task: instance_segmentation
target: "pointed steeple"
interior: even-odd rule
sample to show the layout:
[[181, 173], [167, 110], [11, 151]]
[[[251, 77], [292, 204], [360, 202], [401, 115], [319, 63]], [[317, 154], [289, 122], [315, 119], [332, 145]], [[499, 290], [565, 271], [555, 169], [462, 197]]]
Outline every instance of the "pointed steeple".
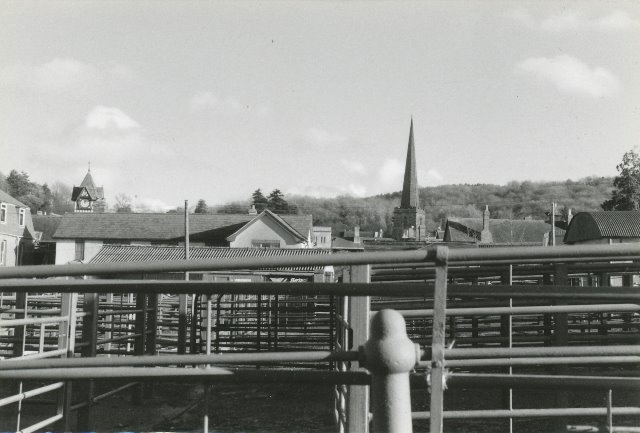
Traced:
[[413, 119], [411, 119], [410, 130], [404, 177], [404, 178], [401, 202], [400, 208], [406, 209], [411, 208], [417, 208], [419, 204], [418, 201], [418, 190], [416, 166], [415, 150], [413, 130]]

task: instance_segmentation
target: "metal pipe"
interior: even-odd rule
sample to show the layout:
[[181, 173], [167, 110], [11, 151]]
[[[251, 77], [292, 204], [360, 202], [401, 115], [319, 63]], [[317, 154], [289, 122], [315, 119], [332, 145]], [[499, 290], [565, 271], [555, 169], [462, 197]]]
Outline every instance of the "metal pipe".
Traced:
[[[640, 310], [640, 305], [636, 304], [596, 304], [594, 305], [559, 305], [549, 306], [545, 305], [535, 306], [511, 307], [470, 308], [451, 308], [447, 309], [447, 316], [468, 316], [491, 315], [510, 314], [514, 315], [521, 314], [537, 314], [563, 312], [568, 313], [610, 312], [634, 312]], [[433, 315], [433, 309], [422, 309], [418, 310], [399, 310], [403, 317], [410, 318], [421, 318], [428, 317]]]
[[[495, 358], [473, 359], [445, 360], [445, 366], [449, 368], [472, 367], [501, 366], [518, 366], [541, 365], [574, 365], [597, 364], [603, 364], [612, 365], [617, 364], [640, 363], [640, 356], [591, 356], [589, 357], [537, 357], [515, 358]], [[425, 367], [426, 362], [420, 364]]]
[[5, 398], [0, 399], [0, 408], [20, 401], [25, 399], [44, 394], [48, 392], [62, 388], [64, 386], [64, 382], [57, 382], [52, 384], [51, 384], [31, 390], [22, 392]]
[[[321, 351], [306, 351], [304, 352], [270, 352], [248, 353], [230, 353], [206, 355], [172, 355], [154, 356], [150, 355], [144, 356], [109, 358], [104, 357], [96, 358], [73, 358], [51, 359], [21, 362], [17, 365], [8, 365], [4, 362], [0, 362], [0, 370], [44, 369], [51, 368], [85, 368], [108, 367], [157, 366], [165, 366], [183, 364], [195, 365], [212, 364], [220, 365], [245, 364], [278, 364], [286, 362], [351, 362], [358, 361], [358, 351], [337, 352]], [[12, 358], [5, 361], [8, 361], [19, 358]]]
[[370, 375], [364, 371], [347, 372], [325, 371], [279, 370], [232, 370], [214, 367], [208, 369], [192, 368], [157, 367], [151, 368], [128, 367], [99, 367], [95, 368], [67, 368], [20, 370], [0, 370], [0, 379], [23, 380], [68, 380], [91, 379], [121, 379], [134, 378], [138, 380], [165, 381], [180, 380], [181, 382], [190, 381], [200, 382], [205, 381], [223, 381], [256, 383], [260, 382], [273, 383], [285, 382], [366, 385], [370, 385]]
[[[607, 408], [601, 407], [593, 407], [591, 408], [554, 408], [532, 409], [519, 409], [507, 410], [503, 409], [489, 410], [473, 410], [445, 411], [443, 415], [447, 419], [495, 418], [526, 418], [533, 417], [537, 418], [552, 417], [577, 416], [604, 416], [607, 412]], [[640, 415], [640, 408], [634, 407], [615, 407], [611, 409], [614, 415]], [[412, 417], [415, 420], [423, 420], [431, 418], [429, 412], [413, 412]]]
[[[563, 356], [612, 356], [629, 355], [640, 356], [640, 346], [636, 345], [622, 345], [618, 346], [576, 346], [554, 347], [536, 347], [514, 348], [453, 348], [445, 350], [446, 359], [505, 357], [517, 357], [550, 356], [554, 357]], [[422, 359], [430, 359], [430, 355], [426, 352]]]
[[590, 389], [621, 389], [640, 390], [640, 378], [632, 377], [594, 376], [543, 375], [503, 374], [456, 373], [450, 375], [447, 383], [449, 386], [468, 387], [484, 387], [543, 388]]
[[32, 433], [42, 429], [44, 427], [52, 424], [64, 418], [62, 414], [58, 414], [32, 425], [17, 432], [18, 433]]
[[[337, 254], [313, 256], [290, 256], [255, 258], [236, 258], [209, 260], [177, 260], [154, 262], [134, 262], [114, 264], [88, 264], [80, 266], [66, 265], [47, 265], [8, 267], [0, 268], [0, 278], [27, 278], [53, 276], [106, 275], [147, 272], [147, 273], [164, 272], [208, 271], [221, 270], [271, 268], [307, 266], [372, 264], [434, 261], [436, 257], [436, 246], [425, 249], [404, 251], [365, 252], [356, 254]], [[624, 244], [565, 246], [556, 248], [536, 247], [503, 247], [487, 249], [475, 249], [469, 248], [449, 250], [449, 262], [466, 261], [483, 262], [493, 260], [510, 260], [514, 262], [522, 262], [531, 259], [547, 259], [547, 261], [571, 258], [599, 258], [606, 260], [640, 256], [640, 245], [629, 243]]]

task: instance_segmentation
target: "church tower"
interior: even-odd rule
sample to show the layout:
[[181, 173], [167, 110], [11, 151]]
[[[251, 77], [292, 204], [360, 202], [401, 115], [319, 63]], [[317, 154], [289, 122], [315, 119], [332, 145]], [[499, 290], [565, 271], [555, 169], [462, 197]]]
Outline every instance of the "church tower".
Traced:
[[71, 201], [75, 202], [75, 212], [85, 212], [104, 213], [106, 206], [104, 198], [103, 187], [96, 187], [92, 178], [90, 164], [88, 170], [88, 171], [79, 187], [73, 186]]
[[419, 208], [419, 202], [414, 139], [413, 128], [413, 120], [411, 120], [403, 186], [401, 201], [400, 207], [394, 207], [392, 237], [397, 240], [425, 240], [427, 237], [425, 221], [425, 214], [424, 210]]

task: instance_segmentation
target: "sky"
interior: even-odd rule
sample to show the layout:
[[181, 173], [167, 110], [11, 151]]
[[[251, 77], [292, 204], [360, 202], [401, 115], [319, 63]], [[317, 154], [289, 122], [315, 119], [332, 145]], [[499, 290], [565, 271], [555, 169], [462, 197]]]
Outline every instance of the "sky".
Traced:
[[7, 175], [11, 169], [24, 170], [38, 183], [80, 185], [90, 163], [92, 176], [111, 204], [119, 193], [135, 197], [136, 204], [161, 211], [203, 198], [209, 205], [248, 199], [258, 187], [266, 194], [277, 187], [287, 195], [301, 194], [327, 198], [339, 195], [366, 196], [401, 190], [410, 122], [413, 117], [419, 186], [578, 179], [588, 176], [613, 176], [624, 153], [640, 145], [640, 1], [540, 1], [306, 2], [102, 1], [4, 1], [0, 2], [0, 172]]

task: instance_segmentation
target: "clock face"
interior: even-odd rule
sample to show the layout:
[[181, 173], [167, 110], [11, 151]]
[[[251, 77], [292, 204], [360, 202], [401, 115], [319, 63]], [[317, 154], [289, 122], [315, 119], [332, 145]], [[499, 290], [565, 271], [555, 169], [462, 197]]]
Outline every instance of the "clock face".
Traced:
[[85, 198], [81, 198], [78, 202], [79, 207], [82, 208], [89, 208], [90, 206], [90, 202], [89, 200]]

